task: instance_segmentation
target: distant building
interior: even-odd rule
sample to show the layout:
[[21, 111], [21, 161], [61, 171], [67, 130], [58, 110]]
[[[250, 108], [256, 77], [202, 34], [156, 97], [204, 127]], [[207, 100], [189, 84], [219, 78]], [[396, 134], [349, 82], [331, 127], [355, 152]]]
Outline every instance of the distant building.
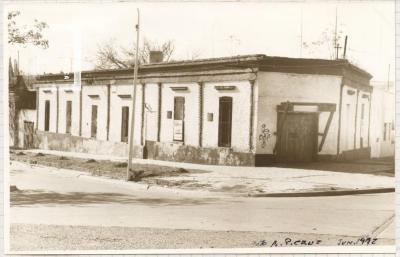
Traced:
[[[134, 131], [135, 157], [186, 162], [228, 165], [266, 165], [276, 162], [287, 162], [365, 158], [369, 158], [371, 149], [370, 129], [371, 93], [370, 74], [344, 60], [299, 59], [258, 55], [242, 56], [162, 63], [152, 63], [140, 66], [138, 80], [135, 111]], [[116, 70], [86, 71], [81, 73], [81, 84], [74, 83], [73, 74], [49, 74], [38, 77], [36, 83], [38, 108], [36, 120], [37, 136], [36, 146], [43, 149], [84, 152], [112, 155], [128, 156], [128, 139], [133, 88], [133, 69]]]
[[9, 59], [9, 140], [10, 147], [23, 148], [29, 148], [34, 146], [33, 139], [35, 125], [34, 125], [36, 114], [36, 91], [31, 89], [30, 86], [33, 81], [33, 76], [25, 76], [21, 75], [18, 66], [16, 62], [12, 65], [11, 59]]
[[395, 149], [395, 122], [394, 124], [395, 116], [395, 88], [393, 82], [374, 81], [370, 83], [373, 87], [372, 102], [372, 114], [371, 121], [373, 125], [371, 127], [371, 157], [375, 158], [386, 157], [394, 157]]

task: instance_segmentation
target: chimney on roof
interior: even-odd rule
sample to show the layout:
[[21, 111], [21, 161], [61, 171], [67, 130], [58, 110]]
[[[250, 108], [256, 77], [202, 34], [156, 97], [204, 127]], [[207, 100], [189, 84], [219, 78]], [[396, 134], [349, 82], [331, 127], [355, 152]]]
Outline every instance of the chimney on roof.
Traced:
[[163, 62], [163, 55], [162, 51], [150, 51], [149, 58], [149, 63], [158, 63]]

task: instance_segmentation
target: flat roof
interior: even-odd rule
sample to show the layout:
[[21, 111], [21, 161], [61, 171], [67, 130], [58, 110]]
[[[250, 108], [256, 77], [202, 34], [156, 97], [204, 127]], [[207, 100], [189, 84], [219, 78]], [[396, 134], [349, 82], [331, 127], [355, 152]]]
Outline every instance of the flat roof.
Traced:
[[[269, 56], [262, 54], [257, 54], [253, 55], [244, 55], [225, 57], [165, 62], [157, 63], [143, 64], [139, 66], [139, 74], [178, 72], [184, 72], [195, 71], [197, 72], [215, 70], [253, 68], [262, 71], [270, 71], [294, 73], [313, 74], [343, 75], [344, 71], [350, 71], [367, 80], [371, 79], [372, 75], [366, 71], [352, 64], [346, 59], [331, 60], [323, 59], [295, 58], [273, 56]], [[134, 69], [133, 68], [122, 69], [88, 70], [81, 72], [81, 77], [84, 78], [102, 76], [133, 75]], [[58, 73], [56, 74], [50, 74], [38, 75], [36, 79], [38, 83], [44, 81], [63, 80], [66, 74], [70, 75], [69, 79], [73, 79], [73, 74], [69, 73]]]

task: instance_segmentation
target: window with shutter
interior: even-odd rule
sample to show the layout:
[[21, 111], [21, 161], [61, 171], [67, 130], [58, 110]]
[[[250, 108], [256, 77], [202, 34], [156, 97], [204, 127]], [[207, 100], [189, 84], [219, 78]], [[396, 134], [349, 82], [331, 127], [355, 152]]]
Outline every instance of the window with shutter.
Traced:
[[175, 97], [174, 100], [173, 129], [173, 140], [176, 141], [184, 141], [184, 112], [185, 98], [183, 97]]
[[122, 106], [122, 111], [121, 128], [121, 141], [124, 142], [128, 142], [128, 134], [129, 123], [128, 125], [129, 119], [129, 107], [124, 106], [123, 108]]
[[72, 116], [72, 101], [67, 101], [66, 104], [66, 133], [71, 133]]
[[47, 100], [45, 102], [45, 124], [44, 129], [45, 131], [49, 131], [50, 119], [50, 102], [51, 101]]
[[96, 105], [92, 105], [92, 109], [91, 122], [91, 136], [92, 138], [96, 138], [97, 134], [97, 117], [98, 111], [97, 113], [98, 107]]
[[230, 147], [231, 145], [232, 120], [232, 97], [221, 97], [219, 100], [219, 119], [218, 140], [218, 146], [221, 147]]

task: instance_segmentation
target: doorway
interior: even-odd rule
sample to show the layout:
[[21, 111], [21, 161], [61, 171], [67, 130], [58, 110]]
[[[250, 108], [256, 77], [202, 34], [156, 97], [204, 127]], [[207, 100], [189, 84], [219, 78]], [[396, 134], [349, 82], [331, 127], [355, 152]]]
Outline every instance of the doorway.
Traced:
[[310, 162], [314, 161], [317, 155], [318, 145], [318, 114], [316, 113], [288, 112], [285, 117], [282, 112], [278, 112], [278, 123], [280, 127], [278, 126], [277, 162]]
[[29, 149], [34, 147], [33, 139], [34, 129], [34, 122], [26, 121], [24, 121], [24, 138], [23, 145], [25, 149]]

